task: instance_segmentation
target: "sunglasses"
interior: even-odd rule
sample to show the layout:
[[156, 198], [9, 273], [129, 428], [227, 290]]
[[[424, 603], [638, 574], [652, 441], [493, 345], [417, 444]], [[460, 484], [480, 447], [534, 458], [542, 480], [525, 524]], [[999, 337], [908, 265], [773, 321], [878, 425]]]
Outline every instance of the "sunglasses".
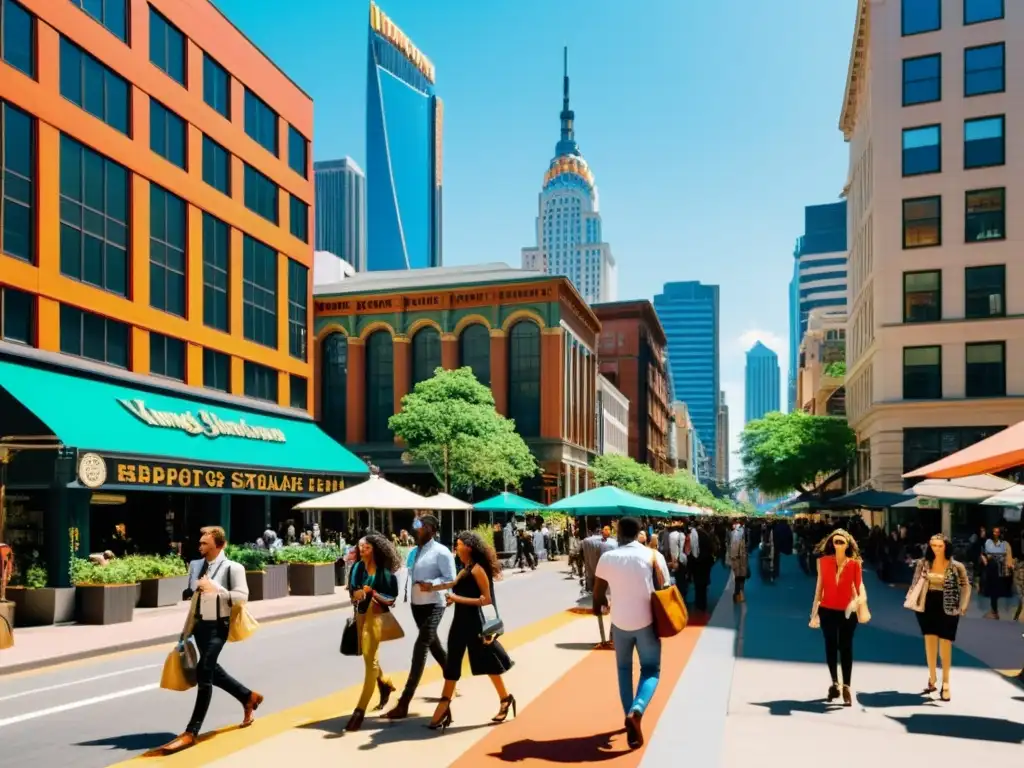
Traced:
[[847, 541], [841, 538], [833, 539], [833, 546], [847, 546]]

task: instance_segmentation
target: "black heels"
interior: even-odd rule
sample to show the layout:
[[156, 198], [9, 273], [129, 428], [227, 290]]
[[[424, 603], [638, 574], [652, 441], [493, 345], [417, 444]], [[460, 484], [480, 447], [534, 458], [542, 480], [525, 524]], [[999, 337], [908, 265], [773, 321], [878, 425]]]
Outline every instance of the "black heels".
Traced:
[[377, 710], [383, 710], [387, 705], [392, 694], [396, 689], [392, 682], [378, 679], [376, 684], [379, 692], [380, 700]]
[[447, 704], [443, 715], [438, 719], [427, 724], [427, 727], [432, 730], [442, 729], [442, 733], [452, 724], [451, 701], [450, 697], [443, 697], [440, 702]]
[[360, 709], [355, 709], [349, 720], [346, 724], [344, 730], [349, 732], [358, 731], [361, 727], [363, 723], [365, 715], [365, 711]]
[[833, 683], [828, 690], [826, 702], [830, 703], [839, 698], [840, 696], [840, 691], [838, 683]]
[[950, 688], [949, 684], [944, 682], [941, 688], [940, 697], [941, 701], [946, 702], [951, 701], [951, 695]]
[[516, 701], [513, 695], [509, 694], [509, 695], [500, 700], [500, 708], [498, 714], [492, 718], [492, 722], [497, 723], [503, 723], [508, 717], [510, 709], [513, 717], [513, 719], [516, 715]]
[[929, 680], [927, 685], [922, 692], [922, 695], [928, 695], [938, 690], [935, 681]]

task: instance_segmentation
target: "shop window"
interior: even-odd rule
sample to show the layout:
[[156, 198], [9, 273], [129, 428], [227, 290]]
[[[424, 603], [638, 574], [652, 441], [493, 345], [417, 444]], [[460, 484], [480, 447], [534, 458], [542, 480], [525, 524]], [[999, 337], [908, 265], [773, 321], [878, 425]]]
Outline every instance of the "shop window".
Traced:
[[230, 331], [230, 298], [229, 279], [230, 257], [230, 229], [227, 224], [208, 213], [203, 212], [203, 319], [206, 326], [226, 332]]
[[205, 103], [228, 120], [230, 120], [230, 77], [226, 69], [204, 51], [203, 58], [203, 96]]
[[185, 378], [186, 356], [186, 345], [182, 340], [157, 333], [150, 332], [150, 373], [184, 382]]
[[327, 336], [321, 344], [321, 426], [325, 432], [337, 441], [343, 444], [347, 439], [347, 431], [348, 339], [343, 333], [335, 332]]
[[965, 49], [964, 57], [964, 93], [965, 97], [1004, 92], [1005, 88], [1005, 43], [993, 44]]
[[905, 400], [922, 399], [942, 399], [941, 346], [922, 346], [920, 347], [905, 347], [903, 351], [903, 396]]
[[247, 339], [271, 348], [277, 349], [277, 253], [271, 248], [247, 235], [243, 235], [243, 335]]
[[204, 347], [203, 354], [203, 386], [208, 388], [226, 392], [230, 392], [231, 364], [231, 359], [229, 355]]
[[104, 289], [122, 296], [128, 296], [129, 188], [129, 173], [124, 167], [62, 134], [60, 152], [60, 254], [61, 272], [66, 276]]
[[34, 332], [35, 318], [34, 297], [30, 294], [13, 288], [0, 286], [0, 338], [9, 341], [30, 345], [34, 345]]
[[[903, 473], [910, 472], [964, 449], [1003, 430], [1004, 426], [965, 427], [911, 428], [903, 429]], [[911, 479], [907, 481], [911, 485], [919, 481]]]
[[186, 51], [185, 38], [182, 32], [154, 9], [150, 5], [149, 21], [150, 61], [169, 76], [183, 86], [186, 84]]
[[303, 361], [307, 360], [308, 298], [308, 268], [290, 259], [288, 265], [289, 354], [294, 357]]
[[300, 240], [305, 243], [309, 242], [308, 226], [309, 210], [309, 206], [300, 199], [289, 193], [289, 224], [291, 234]]
[[13, 0], [0, 0], [0, 59], [29, 76], [35, 78], [35, 34], [35, 20], [32, 14]]
[[204, 134], [202, 145], [202, 166], [204, 182], [228, 197], [231, 193], [231, 155], [225, 148]]
[[964, 169], [970, 169], [1005, 165], [1005, 115], [964, 120]]
[[425, 327], [417, 331], [412, 340], [412, 378], [411, 383], [412, 387], [421, 382], [430, 379], [434, 374], [435, 369], [441, 366], [441, 335], [434, 327]]
[[62, 96], [87, 112], [125, 135], [129, 135], [130, 96], [131, 88], [126, 80], [62, 35], [60, 41], [60, 91]]
[[964, 25], [970, 25], [1005, 18], [1005, 0], [963, 0]]
[[471, 368], [475, 377], [485, 386], [490, 387], [490, 333], [487, 327], [479, 323], [474, 323], [465, 327], [462, 331], [459, 338], [459, 354], [460, 366], [467, 366]]
[[941, 172], [941, 125], [930, 125], [920, 127], [904, 129], [902, 135], [902, 173], [903, 177]]
[[249, 361], [244, 361], [244, 394], [249, 397], [268, 401], [278, 403], [278, 372], [274, 369]]
[[933, 322], [941, 319], [941, 271], [904, 272], [904, 315], [903, 319], [904, 323], [927, 322]]
[[965, 197], [965, 241], [969, 243], [1005, 239], [1006, 235], [1005, 188], [993, 188], [991, 189], [968, 191]]
[[276, 157], [278, 153], [277, 113], [246, 87], [244, 95], [244, 131], [259, 144]]
[[[187, 164], [187, 129], [185, 120], [151, 97], [150, 102], [150, 145], [152, 151], [177, 167], [185, 169]], [[204, 156], [204, 181], [205, 179], [205, 154]]]
[[990, 265], [965, 269], [965, 317], [970, 319], [1005, 316], [1006, 265]]
[[941, 101], [941, 54], [931, 54], [925, 56], [903, 59], [902, 81], [903, 107]]
[[308, 404], [308, 387], [306, 378], [292, 374], [289, 381], [290, 387], [290, 407], [303, 410], [307, 410]]
[[32, 117], [4, 102], [0, 102], [0, 252], [31, 263], [35, 262], [35, 228], [36, 202], [35, 198], [36, 148], [34, 137], [34, 121]]
[[392, 434], [387, 422], [394, 412], [393, 340], [389, 331], [380, 330], [372, 333], [366, 340], [366, 441], [372, 443], [392, 442]]
[[941, 30], [941, 0], [901, 0], [901, 31], [903, 36], [908, 36]]
[[60, 308], [60, 348], [62, 353], [68, 354], [127, 369], [129, 367], [130, 329], [128, 325], [63, 303]]
[[71, 0], [72, 3], [80, 8], [123, 42], [128, 42], [128, 0]]
[[1006, 379], [1005, 342], [986, 342], [966, 344], [966, 397], [1004, 397], [1006, 393]]
[[937, 196], [908, 199], [903, 200], [903, 248], [908, 249], [941, 245], [941, 197]]
[[524, 437], [538, 437], [540, 433], [540, 411], [541, 337], [539, 325], [529, 320], [523, 320], [514, 324], [508, 334], [509, 374], [508, 403], [509, 417], [513, 419], [520, 435]]
[[186, 315], [186, 267], [187, 207], [185, 201], [151, 182], [150, 187], [150, 305], [157, 309], [182, 317]]
[[278, 221], [278, 186], [267, 177], [248, 164], [244, 164], [244, 202], [248, 209], [276, 225]]
[[308, 158], [308, 149], [309, 143], [305, 137], [292, 126], [288, 125], [288, 159], [289, 167], [304, 178], [308, 178], [307, 174]]

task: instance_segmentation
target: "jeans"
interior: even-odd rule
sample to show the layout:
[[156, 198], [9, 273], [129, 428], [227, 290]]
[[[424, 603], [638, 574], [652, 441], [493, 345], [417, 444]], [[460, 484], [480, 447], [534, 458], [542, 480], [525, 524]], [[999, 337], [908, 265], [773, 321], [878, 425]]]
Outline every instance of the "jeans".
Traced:
[[193, 635], [200, 653], [197, 669], [197, 697], [193, 712], [186, 731], [198, 737], [211, 702], [213, 686], [219, 687], [245, 706], [251, 696], [251, 691], [228, 675], [219, 664], [219, 656], [227, 640], [230, 622], [226, 619], [218, 621], [196, 621]]
[[[620, 698], [625, 716], [635, 711], [642, 715], [653, 697], [659, 681], [661, 656], [661, 639], [657, 636], [653, 624], [635, 631], [624, 631], [613, 624], [611, 632], [615, 650]], [[640, 678], [635, 693], [633, 685], [633, 652], [635, 647], [640, 663]]]
[[824, 637], [826, 660], [833, 683], [839, 683], [838, 673], [841, 668], [843, 685], [851, 686], [853, 660], [853, 637], [858, 624], [857, 616], [854, 612], [848, 619], [845, 615], [845, 611], [826, 608], [819, 608], [820, 627]]
[[402, 696], [402, 700], [411, 700], [422, 677], [428, 651], [443, 669], [446, 664], [446, 654], [438, 637], [437, 630], [445, 609], [443, 605], [414, 605], [411, 608], [418, 632], [414, 646], [411, 667]]

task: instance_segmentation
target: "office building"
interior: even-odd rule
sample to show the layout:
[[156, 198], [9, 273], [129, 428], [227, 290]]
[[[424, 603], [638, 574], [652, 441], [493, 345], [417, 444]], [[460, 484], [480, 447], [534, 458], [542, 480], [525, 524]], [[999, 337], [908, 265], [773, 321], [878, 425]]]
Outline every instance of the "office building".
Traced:
[[662, 293], [654, 296], [654, 306], [667, 340], [668, 366], [671, 371], [675, 398], [686, 403], [693, 423], [707, 452], [710, 478], [717, 478], [718, 448], [718, 417], [720, 392], [719, 341], [719, 286], [690, 282], [666, 283]]
[[719, 395], [719, 404], [717, 413], [715, 461], [716, 473], [714, 479], [720, 484], [728, 483], [730, 476], [730, 443], [729, 408], [726, 402], [726, 396], [723, 390]]
[[808, 320], [808, 328], [801, 343], [799, 354], [797, 407], [807, 413], [842, 417], [846, 417], [845, 396], [845, 364], [846, 350], [845, 337], [847, 317], [845, 310], [832, 310], [821, 308], [811, 311]]
[[366, 115], [367, 189], [366, 195], [367, 227], [367, 249], [366, 270], [373, 271], [439, 267], [442, 263], [442, 171], [443, 103], [435, 94], [435, 68], [431, 62], [378, 6], [370, 2]]
[[340, 159], [314, 162], [315, 200], [315, 231], [314, 244], [316, 251], [323, 251], [335, 254], [358, 271], [367, 271], [367, 247], [366, 178], [361, 168], [349, 157]]
[[602, 223], [596, 182], [575, 140], [574, 113], [570, 107], [569, 80], [566, 49], [563, 53], [563, 106], [560, 114], [561, 130], [555, 153], [544, 176], [542, 189], [538, 197], [538, 214], [535, 224], [536, 245], [522, 250], [522, 265], [524, 269], [567, 277], [587, 303], [614, 302], [617, 297], [616, 267], [609, 244], [602, 241]]
[[746, 354], [745, 377], [745, 424], [763, 417], [766, 413], [780, 411], [780, 370], [777, 354], [758, 340]]
[[597, 374], [597, 441], [596, 454], [601, 455], [628, 455], [629, 447], [629, 400], [603, 375]]
[[849, 202], [849, 317], [846, 334], [846, 409], [862, 457], [854, 485], [897, 491], [903, 488], [902, 474], [958, 450], [1024, 418], [1024, 262], [1019, 258], [1019, 227], [1024, 226], [1024, 194], [1013, 186], [1024, 168], [1024, 160], [1009, 139], [1024, 118], [1024, 104], [1007, 90], [1024, 75], [1024, 10], [1019, 3], [994, 0], [921, 0], [882, 3], [860, 0], [840, 122], [849, 147], [849, 174], [845, 191]]

